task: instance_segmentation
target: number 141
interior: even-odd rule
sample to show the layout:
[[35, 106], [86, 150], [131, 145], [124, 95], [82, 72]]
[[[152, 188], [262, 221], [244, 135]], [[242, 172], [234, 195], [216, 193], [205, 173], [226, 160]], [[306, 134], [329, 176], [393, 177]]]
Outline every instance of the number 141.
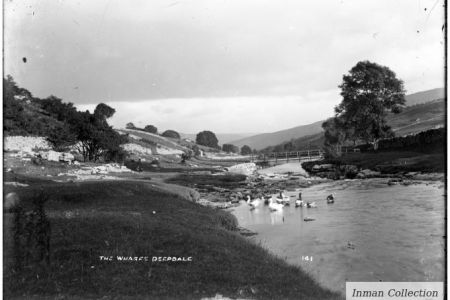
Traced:
[[307, 261], [312, 262], [313, 261], [313, 257], [311, 256], [302, 256], [301, 259], [303, 261]]

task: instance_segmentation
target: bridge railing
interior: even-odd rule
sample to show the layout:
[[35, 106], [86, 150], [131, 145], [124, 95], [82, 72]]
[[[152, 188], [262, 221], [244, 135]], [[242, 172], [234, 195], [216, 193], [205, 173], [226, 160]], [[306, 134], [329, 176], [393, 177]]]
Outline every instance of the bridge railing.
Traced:
[[314, 149], [312, 150], [297, 151], [283, 152], [273, 152], [269, 154], [266, 154], [255, 156], [251, 159], [254, 160], [260, 161], [277, 160], [281, 160], [285, 159], [287, 160], [294, 159], [292, 160], [298, 159], [298, 160], [310, 158], [323, 157], [324, 152], [322, 150], [318, 149]]

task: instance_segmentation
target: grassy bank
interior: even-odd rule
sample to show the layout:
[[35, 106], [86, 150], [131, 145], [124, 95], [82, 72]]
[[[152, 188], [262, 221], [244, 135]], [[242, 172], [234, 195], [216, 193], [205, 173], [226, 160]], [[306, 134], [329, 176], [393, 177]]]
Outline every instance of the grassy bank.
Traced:
[[[265, 249], [248, 241], [236, 232], [236, 220], [230, 214], [210, 209], [163, 192], [153, 190], [148, 182], [94, 182], [59, 184], [43, 183], [17, 190], [27, 208], [41, 188], [50, 198], [44, 205], [51, 227], [50, 264], [29, 264], [14, 273], [12, 266], [14, 259], [10, 229], [11, 213], [5, 213], [4, 278], [4, 297], [9, 298], [17, 297], [27, 299], [33, 296], [96, 298], [104, 297], [162, 299], [198, 299], [205, 296], [213, 296], [217, 293], [230, 297], [244, 297], [260, 299], [335, 299], [341, 297], [322, 288], [301, 270], [268, 253]], [[149, 256], [149, 262], [100, 261], [99, 256], [119, 256]], [[152, 256], [165, 257], [192, 257], [192, 262], [151, 262]]]
[[353, 165], [355, 165], [362, 169], [369, 169], [379, 171], [384, 174], [388, 174], [412, 172], [445, 172], [446, 166], [446, 158], [444, 153], [435, 153], [427, 154], [410, 151], [381, 151], [377, 152], [351, 153], [335, 159], [326, 159], [319, 162], [306, 162], [301, 164], [306, 170], [310, 170], [314, 165], [319, 164]]
[[196, 187], [201, 188], [210, 186], [226, 188], [234, 188], [241, 187], [246, 185], [245, 181], [247, 176], [239, 174], [201, 175], [180, 174], [176, 176], [168, 179], [166, 182], [185, 186], [192, 187]]

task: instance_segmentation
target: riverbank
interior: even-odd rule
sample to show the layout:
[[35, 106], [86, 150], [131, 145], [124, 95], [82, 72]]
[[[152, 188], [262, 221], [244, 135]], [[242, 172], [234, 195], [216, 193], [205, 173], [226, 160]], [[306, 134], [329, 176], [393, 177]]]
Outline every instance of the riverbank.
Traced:
[[[110, 181], [59, 183], [32, 179], [23, 182], [29, 186], [8, 186], [6, 192], [16, 191], [21, 199], [25, 210], [29, 210], [39, 190], [50, 197], [45, 204], [45, 212], [51, 227], [49, 263], [29, 263], [14, 271], [11, 267], [15, 264], [11, 231], [12, 213], [5, 213], [4, 292], [6, 297], [26, 299], [33, 296], [97, 298], [101, 297], [148, 298], [170, 298], [199, 299], [203, 297], [213, 297], [217, 294], [235, 298], [268, 299], [280, 298], [289, 299], [341, 299], [339, 295], [322, 288], [298, 267], [291, 266], [258, 245], [250, 242], [238, 233], [236, 220], [229, 213], [205, 207], [176, 195], [155, 189], [150, 182], [132, 181]], [[178, 261], [158, 261], [159, 257], [173, 257], [182, 259]], [[140, 259], [129, 261], [119, 261], [118, 256]], [[17, 182], [22, 183], [23, 178], [18, 177]], [[35, 250], [24, 245], [23, 249]]]
[[311, 162], [303, 162], [302, 166], [306, 171], [312, 175], [324, 178], [336, 179], [371, 178], [382, 178], [391, 177], [418, 180], [424, 180], [428, 178], [431, 180], [442, 180], [446, 169], [446, 158], [445, 154], [440, 152], [427, 154], [409, 151], [379, 151], [381, 152], [350, 153], [337, 158]]

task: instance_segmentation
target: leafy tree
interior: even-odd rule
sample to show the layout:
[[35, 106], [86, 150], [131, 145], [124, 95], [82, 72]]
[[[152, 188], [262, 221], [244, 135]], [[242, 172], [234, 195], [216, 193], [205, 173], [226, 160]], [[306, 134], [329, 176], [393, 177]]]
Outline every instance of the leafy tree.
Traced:
[[252, 150], [248, 145], [244, 145], [241, 149], [241, 155], [248, 155], [252, 154]]
[[218, 148], [220, 149], [218, 145], [218, 140], [216, 136], [213, 132], [209, 131], [201, 131], [203, 132], [199, 132], [196, 137], [196, 142], [197, 144], [205, 146], [214, 148]]
[[115, 109], [103, 103], [101, 103], [97, 105], [94, 111], [94, 117], [98, 120], [107, 121], [105, 120], [113, 116], [115, 112]]
[[46, 139], [51, 146], [53, 150], [60, 152], [64, 152], [68, 150], [70, 146], [76, 144], [76, 134], [72, 131], [70, 127], [65, 124], [59, 124], [47, 135]]
[[[110, 113], [102, 113], [92, 114], [88, 111], [84, 112], [77, 112], [70, 121], [72, 128], [77, 136], [79, 152], [83, 154], [84, 160], [97, 161], [102, 156], [106, 158], [116, 157], [121, 153], [119, 145], [126, 142], [126, 138], [117, 133], [106, 121], [107, 117], [113, 115]], [[106, 109], [102, 104], [98, 110], [96, 106], [97, 111], [103, 111], [103, 109], [110, 112], [113, 110]]]
[[233, 153], [238, 153], [239, 151], [239, 147], [236, 146], [232, 144], [224, 144], [222, 145], [222, 149], [224, 152]]
[[341, 148], [346, 138], [346, 133], [343, 122], [338, 118], [329, 118], [321, 125], [324, 130], [324, 135], [325, 139], [324, 144], [326, 153], [328, 157], [337, 157], [341, 155]]
[[144, 131], [155, 134], [157, 134], [157, 127], [156, 127], [152, 125], [147, 125], [146, 127], [145, 125]]
[[387, 67], [383, 66], [367, 61], [363, 61], [357, 63], [349, 72], [349, 74], [343, 76], [343, 82], [340, 86], [343, 99], [341, 103], [335, 108], [336, 117], [343, 123], [343, 128], [353, 131], [353, 138], [361, 139], [367, 142], [373, 144], [376, 150], [379, 139], [393, 136], [391, 128], [387, 124], [386, 120], [387, 112], [399, 113], [405, 103], [405, 91], [403, 85], [403, 81], [396, 78], [396, 74]]
[[4, 124], [3, 124], [5, 132], [10, 132], [15, 133], [20, 126], [23, 121], [24, 117], [23, 112], [24, 108], [14, 97], [18, 92], [18, 88], [12, 77], [9, 74], [6, 79], [3, 79], [3, 118]]
[[131, 122], [130, 122], [126, 124], [126, 129], [136, 129], [135, 125]]
[[179, 139], [180, 139], [180, 137], [179, 133], [173, 130], [167, 130], [163, 132], [162, 135], [164, 137]]
[[63, 103], [61, 99], [57, 97], [52, 95], [40, 101], [41, 106], [45, 111], [49, 113], [55, 118], [60, 121], [66, 122], [70, 119], [71, 119], [73, 114], [76, 113], [76, 109], [73, 105], [73, 103]]

